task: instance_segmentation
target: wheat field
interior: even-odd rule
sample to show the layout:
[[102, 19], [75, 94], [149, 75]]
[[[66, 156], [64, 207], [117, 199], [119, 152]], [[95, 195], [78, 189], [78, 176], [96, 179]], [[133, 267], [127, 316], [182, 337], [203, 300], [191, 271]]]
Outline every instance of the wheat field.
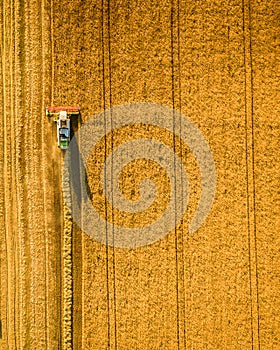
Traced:
[[[0, 348], [6, 350], [77, 349], [159, 350], [203, 349], [212, 350], [280, 350], [280, 291], [279, 148], [279, 3], [275, 0], [205, 0], [120, 1], [110, 0], [3, 0], [1, 8], [1, 101], [0, 140], [1, 144], [0, 219], [1, 272], [0, 285]], [[80, 160], [67, 167], [67, 152], [57, 149], [56, 126], [45, 116], [45, 107], [50, 106], [79, 106], [81, 114], [72, 124], [72, 133], [77, 135], [77, 146], [91, 145], [101, 126], [105, 134], [90, 153], [86, 165]], [[205, 152], [182, 142], [185, 125], [198, 129], [209, 148], [215, 165], [215, 194], [210, 202], [208, 214], [194, 232], [189, 229], [201, 199], [211, 181], [199, 171], [210, 174], [211, 160], [204, 164]], [[144, 155], [122, 167], [118, 178], [111, 172], [121, 164], [115, 150], [130, 141], [136, 156], [141, 150], [143, 140], [157, 146], [167, 144], [172, 161], [160, 165], [153, 159], [165, 157], [148, 148], [143, 148]], [[171, 208], [172, 215], [157, 232], [160, 237], [136, 247], [118, 240], [118, 232], [145, 233], [144, 228], [162, 217], [166, 208]], [[91, 215], [76, 188], [85, 167], [87, 192], [102, 224], [90, 228], [104, 240], [87, 235]], [[143, 207], [155, 199], [142, 213], [118, 209], [117, 188], [132, 207], [152, 181], [157, 195], [142, 200]], [[128, 108], [118, 122], [141, 115], [137, 122], [115, 128], [121, 108]], [[170, 127], [162, 127], [169, 121], [158, 112], [149, 115], [151, 106], [157, 111], [171, 111]], [[93, 120], [95, 124], [92, 133], [86, 127]], [[184, 166], [174, 169], [178, 157]], [[187, 168], [187, 179], [183, 179], [182, 168]], [[173, 176], [168, 176], [166, 168], [174, 170]], [[102, 170], [105, 163], [105, 172], [102, 190]], [[169, 204], [172, 193], [176, 200]], [[188, 195], [187, 207], [182, 204]], [[189, 181], [188, 194], [184, 192]], [[176, 219], [182, 211], [182, 219]]]

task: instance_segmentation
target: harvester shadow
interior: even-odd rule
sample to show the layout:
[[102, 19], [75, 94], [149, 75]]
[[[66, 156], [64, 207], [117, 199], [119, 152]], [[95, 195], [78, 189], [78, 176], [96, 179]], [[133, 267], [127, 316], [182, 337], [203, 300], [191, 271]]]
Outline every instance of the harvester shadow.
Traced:
[[80, 212], [82, 205], [82, 203], [87, 201], [92, 196], [88, 182], [88, 178], [85, 164], [84, 163], [80, 151], [77, 138], [75, 134], [78, 130], [82, 122], [81, 115], [77, 118], [71, 118], [71, 125], [72, 125], [70, 137], [71, 137], [70, 155], [69, 160], [69, 170], [71, 186], [71, 191], [75, 190], [73, 194], [74, 194], [76, 198], [75, 203], [77, 203], [77, 208]]
[[80, 127], [83, 123], [83, 121], [81, 113], [79, 113], [78, 117], [76, 116], [70, 116], [71, 127], [70, 134], [70, 138], [72, 139], [74, 135], [79, 129]]

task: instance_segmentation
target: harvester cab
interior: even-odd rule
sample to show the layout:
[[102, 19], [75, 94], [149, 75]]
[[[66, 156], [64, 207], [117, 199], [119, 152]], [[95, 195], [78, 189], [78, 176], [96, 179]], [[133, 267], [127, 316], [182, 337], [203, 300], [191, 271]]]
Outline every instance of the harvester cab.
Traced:
[[55, 123], [56, 121], [57, 127], [57, 143], [59, 148], [64, 150], [68, 148], [69, 147], [70, 139], [70, 132], [71, 122], [70, 117], [75, 116], [79, 116], [80, 112], [78, 107], [47, 107], [46, 110], [46, 114], [50, 119], [51, 117]]

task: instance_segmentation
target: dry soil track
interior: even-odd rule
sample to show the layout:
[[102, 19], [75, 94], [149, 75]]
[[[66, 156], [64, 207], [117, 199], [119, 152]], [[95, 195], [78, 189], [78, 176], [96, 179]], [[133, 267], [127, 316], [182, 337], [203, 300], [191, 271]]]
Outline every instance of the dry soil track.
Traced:
[[[279, 251], [279, 156], [279, 4], [275, 1], [187, 1], [163, 0], [159, 4], [153, 1], [73, 1], [3, 0], [1, 10], [1, 114], [0, 125], [2, 178], [0, 182], [1, 296], [2, 349], [120, 349], [167, 349], [229, 349], [280, 349]], [[62, 179], [62, 156], [56, 145], [55, 128], [45, 119], [44, 110], [46, 105], [80, 105], [83, 122], [110, 107], [138, 101], [156, 103], [174, 108], [190, 118], [200, 129], [209, 143], [215, 160], [217, 177], [217, 191], [213, 207], [205, 223], [195, 234], [189, 235], [184, 225], [154, 244], [136, 249], [112, 248], [95, 241], [69, 220], [67, 209], [63, 206], [62, 189], [71, 193], [66, 173]], [[88, 172], [90, 186], [91, 168]]]

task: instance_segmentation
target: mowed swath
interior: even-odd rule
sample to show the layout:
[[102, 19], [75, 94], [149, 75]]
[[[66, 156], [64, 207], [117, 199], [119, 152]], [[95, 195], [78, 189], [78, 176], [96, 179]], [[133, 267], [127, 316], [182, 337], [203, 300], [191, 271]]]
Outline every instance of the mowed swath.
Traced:
[[51, 75], [50, 70], [50, 25], [46, 18], [50, 11], [39, 2], [12, 2], [4, 1], [2, 7], [3, 49], [2, 72], [3, 82], [2, 86], [3, 96], [1, 134], [3, 138], [2, 152], [4, 156], [2, 169], [4, 190], [0, 194], [4, 196], [3, 214], [5, 229], [1, 234], [1, 274], [2, 286], [1, 290], [2, 332], [1, 349], [27, 348], [31, 349], [58, 348], [61, 342], [60, 321], [60, 262], [61, 252], [60, 241], [62, 224], [61, 219], [61, 207], [60, 154], [56, 151], [54, 142], [48, 142], [56, 137], [44, 115], [46, 101], [50, 100]]
[[[1, 217], [1, 312], [2, 330], [1, 349], [225, 349], [278, 349], [280, 345], [279, 322], [279, 201], [279, 166], [277, 162], [279, 131], [278, 109], [279, 95], [277, 44], [279, 5], [275, 0], [262, 4], [256, 1], [205, 1], [201, 2], [165, 0], [158, 4], [153, 1], [42, 1], [11, 2], [4, 0], [1, 10], [2, 35], [1, 78], [2, 115], [0, 127], [1, 148], [0, 159], [3, 177], [0, 189]], [[103, 245], [89, 237], [74, 222], [72, 236], [73, 285], [67, 284], [62, 251], [71, 253], [71, 244], [65, 249], [64, 218], [61, 182], [62, 156], [56, 145], [55, 127], [45, 119], [44, 110], [46, 105], [80, 105], [83, 122], [106, 109], [131, 102], [151, 102], [174, 108], [197, 125], [209, 144], [215, 160], [217, 180], [216, 196], [212, 209], [202, 227], [192, 235], [188, 235], [188, 224], [195, 208], [190, 208], [188, 221], [154, 244], [134, 249], [124, 249]], [[197, 169], [193, 168], [190, 180], [199, 181]], [[73, 298], [65, 307], [63, 298], [72, 294]], [[72, 310], [72, 316], [64, 322], [63, 317]], [[88, 177], [95, 172], [87, 167]], [[81, 125], [79, 120], [74, 126], [76, 131]], [[108, 138], [107, 142], [114, 146], [114, 140]], [[83, 220], [87, 220], [87, 213], [82, 213]]]

